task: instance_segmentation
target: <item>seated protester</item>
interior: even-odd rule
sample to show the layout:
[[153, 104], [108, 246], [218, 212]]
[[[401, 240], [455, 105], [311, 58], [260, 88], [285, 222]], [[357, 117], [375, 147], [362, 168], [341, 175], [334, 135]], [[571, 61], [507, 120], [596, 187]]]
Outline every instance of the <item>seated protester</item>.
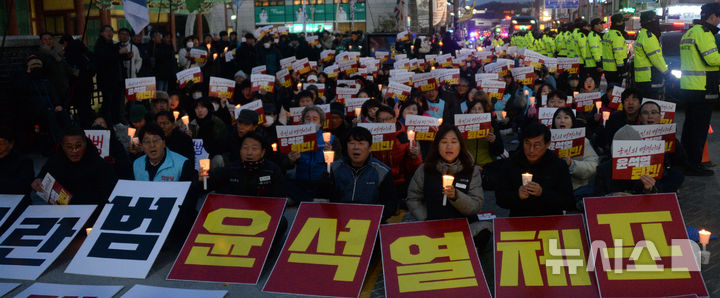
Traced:
[[348, 132], [348, 140], [346, 144], [349, 155], [332, 163], [330, 172], [331, 192], [329, 198], [331, 202], [377, 204], [384, 206], [382, 219], [383, 223], [395, 214], [398, 203], [390, 167], [371, 156], [372, 134], [364, 127], [353, 127]]
[[278, 110], [277, 105], [271, 102], [263, 102], [263, 106], [264, 120], [259, 129], [256, 129], [256, 132], [260, 133], [266, 141], [270, 144], [278, 142], [276, 126], [279, 124], [278, 119]]
[[[341, 143], [345, 144], [347, 141], [347, 132], [351, 127], [350, 123], [346, 119], [346, 109], [344, 104], [337, 102], [331, 102], [330, 105], [330, 132], [334, 135], [339, 138]], [[343, 153], [344, 156], [346, 153], [346, 149]]]
[[[579, 205], [577, 206], [582, 206], [582, 199], [593, 194], [592, 184], [590, 184], [590, 180], [596, 172], [596, 168], [599, 162], [599, 158], [590, 143], [589, 139], [586, 137], [584, 143], [584, 152], [582, 156], [578, 156], [571, 158], [566, 156], [560, 158], [568, 165], [572, 183], [574, 196]], [[576, 119], [572, 109], [565, 107], [557, 109], [553, 116], [552, 129], [566, 129], [575, 128]]]
[[359, 118], [355, 118], [354, 123], [362, 122], [365, 123], [371, 122], [375, 122], [376, 114], [377, 111], [381, 105], [381, 103], [375, 100], [370, 99], [364, 102], [361, 108], [361, 115]]
[[15, 148], [15, 132], [8, 127], [0, 126], [0, 194], [9, 194], [28, 195], [31, 190], [30, 186], [34, 179], [34, 168], [33, 161], [29, 158], [20, 154]]
[[551, 93], [557, 91], [553, 86], [547, 83], [543, 83], [543, 84], [539, 86], [539, 88], [535, 93], [539, 95], [537, 95], [538, 103], [541, 103], [540, 100], [543, 95], [548, 96], [548, 99]]
[[179, 113], [177, 119], [175, 119], [175, 121], [180, 120], [181, 116], [187, 115], [186, 111], [181, 107], [181, 98], [183, 95], [178, 91], [173, 91], [169, 93], [169, 101], [168, 99], [169, 108], [171, 113], [176, 111]]
[[300, 107], [304, 107], [314, 105], [315, 102], [313, 93], [307, 90], [303, 90], [305, 91], [300, 92], [297, 97], [297, 106]]
[[238, 76], [236, 76], [236, 88], [232, 99], [232, 103], [236, 105], [239, 104], [244, 105], [255, 100], [255, 99], [252, 93], [251, 84], [250, 80], [244, 80], [238, 84], [237, 83]]
[[163, 91], [158, 91], [156, 92], [156, 96], [151, 102], [151, 112], [153, 116], [162, 111], [170, 111], [170, 109], [169, 96], [167, 92]]
[[378, 123], [390, 123], [395, 124], [396, 132], [391, 150], [379, 151], [372, 152], [373, 156], [384, 164], [390, 167], [394, 182], [397, 187], [399, 197], [403, 199], [406, 195], [407, 186], [408, 182], [417, 169], [422, 164], [422, 160], [418, 146], [411, 146], [404, 127], [397, 121], [394, 110], [386, 105], [381, 105], [376, 114]]
[[[599, 164], [597, 168], [597, 173], [594, 185], [594, 191], [596, 196], [613, 195], [644, 194], [658, 193], [661, 188], [655, 179], [647, 175], [641, 176], [639, 180], [622, 180], [612, 179], [612, 158]], [[622, 140], [640, 140], [642, 139], [639, 133], [629, 125], [625, 125], [617, 131], [614, 135], [613, 141]]]
[[[141, 103], [137, 103], [132, 105], [129, 111], [129, 115], [130, 127], [135, 129], [135, 135], [132, 137], [136, 137], [139, 135], [138, 133], [147, 122], [149, 122], [147, 116], [147, 109]], [[142, 148], [135, 142], [131, 139], [128, 143], [127, 150], [130, 160], [134, 160], [142, 154]]]
[[408, 114], [413, 115], [420, 115], [420, 111], [421, 107], [420, 106], [417, 102], [408, 100], [408, 101], [401, 103], [398, 117], [398, 121], [405, 129], [405, 120]]
[[[424, 115], [436, 118], [443, 118], [445, 123], [449, 124], [454, 123], [454, 118], [452, 114], [453, 110], [449, 109], [451, 116], [445, 117], [446, 104], [445, 100], [441, 99], [439, 96], [439, 92], [436, 88], [432, 90], [424, 91], [422, 94], [421, 100], [423, 104], [426, 108], [424, 110]], [[445, 118], [453, 118], [452, 120]]]
[[[683, 146], [678, 146], [676, 143], [675, 148], [675, 152], [666, 152], [664, 158], [664, 168], [662, 176], [659, 182], [661, 186], [660, 191], [665, 193], [672, 192], [677, 192], [684, 180], [684, 172], [688, 165], [687, 157]], [[647, 125], [660, 124], [661, 118], [661, 108], [655, 101], [648, 101], [641, 105], [638, 119], [640, 125]]]
[[241, 156], [240, 156], [243, 138], [249, 133], [256, 132], [258, 128], [259, 116], [257, 111], [246, 109], [240, 111], [236, 120], [235, 129], [234, 133], [231, 134], [229, 147], [230, 149], [230, 161], [237, 161], [241, 160]]
[[[185, 157], [167, 148], [165, 133], [161, 127], [154, 123], [149, 123], [140, 132], [139, 137], [145, 154], [133, 162], [133, 170], [135, 181], [174, 182], [187, 181], [192, 182], [197, 181], [198, 177], [193, 164]], [[176, 224], [173, 228], [173, 238], [181, 238], [186, 236], [188, 231], [192, 225], [197, 214], [196, 209], [198, 194], [192, 183], [181, 206], [176, 220], [180, 224]]]
[[[424, 164], [420, 166], [411, 179], [408, 190], [407, 201], [408, 208], [412, 215], [420, 221], [459, 218], [467, 218], [473, 238], [478, 248], [484, 247], [490, 237], [489, 223], [479, 221], [476, 215], [481, 209], [484, 200], [483, 195], [482, 180], [480, 172], [473, 164], [472, 158], [466, 148], [462, 135], [455, 126], [443, 125], [439, 130], [432, 144]], [[451, 175], [455, 177], [453, 185], [443, 188], [442, 175]], [[444, 205], [444, 195], [447, 199]]]
[[119, 179], [132, 179], [132, 172], [130, 156], [128, 154], [123, 144], [117, 136], [114, 129], [109, 129], [107, 122], [103, 117], [96, 117], [90, 129], [97, 130], [109, 130], [110, 134], [109, 147], [109, 155], [103, 159], [110, 164], [115, 170], [115, 172]]
[[621, 102], [624, 110], [612, 113], [609, 118], [605, 123], [605, 127], [600, 133], [598, 146], [602, 148], [604, 152], [610, 152], [609, 149], [615, 133], [622, 127], [629, 124], [632, 125], [636, 124], [639, 114], [639, 110], [641, 102], [638, 91], [629, 87], [621, 94]]
[[194, 138], [203, 139], [203, 146], [210, 155], [211, 163], [211, 168], [216, 168], [224, 166], [225, 162], [225, 147], [224, 145], [228, 136], [228, 128], [222, 120], [213, 114], [214, 108], [209, 99], [203, 98], [195, 102], [194, 109], [196, 117], [189, 125], [189, 129], [188, 133]]
[[[505, 150], [503, 141], [501, 135], [494, 133], [499, 131], [497, 125], [496, 118], [493, 118], [491, 123], [492, 127], [486, 138], [466, 140], [467, 149], [473, 160], [475, 165], [482, 168], [487, 164], [492, 162], [502, 155]], [[491, 113], [492, 111], [489, 101], [473, 101], [468, 104], [469, 114]]]
[[325, 120], [325, 113], [318, 106], [307, 106], [302, 112], [302, 124], [311, 124], [315, 125], [317, 131], [316, 136], [318, 151], [310, 151], [301, 153], [296, 151], [291, 151], [288, 155], [290, 163], [295, 165], [295, 174], [292, 182], [293, 182], [296, 189], [288, 192], [291, 196], [295, 195], [294, 199], [297, 201], [311, 201], [321, 193], [322, 179], [326, 172], [327, 168], [324, 156], [323, 151], [335, 151], [334, 160], [341, 159], [343, 150], [336, 136], [332, 134], [330, 143], [326, 143], [323, 138], [322, 124]]
[[[510, 211], [510, 216], [526, 216], [557, 215], [562, 214], [564, 210], [575, 210], [575, 201], [573, 197], [571, 180], [567, 164], [549, 150], [551, 135], [550, 131], [545, 125], [538, 123], [528, 124], [524, 131], [521, 149], [504, 162], [500, 170], [498, 180], [505, 182], [495, 186], [496, 192], [497, 205]], [[532, 181], [523, 186], [522, 179], [523, 172], [532, 174]]]
[[267, 148], [271, 147], [267, 143], [267, 142], [260, 134], [251, 131], [243, 136], [241, 140], [241, 147], [237, 149], [240, 156], [239, 160], [230, 163], [224, 167], [212, 170], [209, 176], [209, 189], [213, 190], [219, 193], [226, 194], [254, 196], [282, 197], [287, 196], [284, 179], [284, 175], [278, 165], [266, 159]]
[[175, 121], [173, 121], [173, 115], [167, 111], [161, 111], [155, 115], [155, 121], [157, 125], [161, 127], [165, 135], [167, 148], [187, 158], [193, 166], [195, 163], [195, 150], [192, 138], [180, 129]]
[[[46, 174], [52, 175], [60, 185], [68, 191], [72, 196], [69, 204], [104, 204], [108, 199], [117, 181], [117, 177], [112, 167], [100, 157], [97, 149], [85, 135], [85, 131], [78, 127], [72, 127], [65, 130], [61, 145], [61, 149], [49, 158], [31, 185], [32, 189], [36, 192], [42, 192], [41, 183]], [[43, 200], [38, 197], [32, 201], [37, 202]]]
[[[587, 129], [586, 135], [591, 137], [602, 128], [602, 115], [596, 107], [592, 107], [594, 108], [589, 112], [578, 112], [576, 116], [577, 118]], [[592, 76], [588, 75], [583, 79], [583, 85], [581, 86], [580, 93], [588, 93], [597, 92], [597, 85], [595, 80]]]
[[547, 99], [547, 104], [546, 102], [547, 107], [553, 108], [557, 108], [566, 107], [567, 99], [567, 97], [565, 93], [561, 91], [553, 91], [548, 94]]

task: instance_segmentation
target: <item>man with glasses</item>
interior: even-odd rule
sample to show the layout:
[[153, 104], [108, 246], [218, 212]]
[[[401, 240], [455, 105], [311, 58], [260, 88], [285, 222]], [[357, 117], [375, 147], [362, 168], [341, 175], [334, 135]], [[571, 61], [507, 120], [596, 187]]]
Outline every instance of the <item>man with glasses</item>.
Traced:
[[[72, 127], [65, 131], [62, 140], [60, 150], [50, 157], [31, 185], [32, 189], [38, 193], [42, 192], [42, 179], [48, 174], [55, 178], [57, 182], [71, 194], [70, 204], [102, 204], [107, 201], [117, 181], [117, 177], [112, 166], [99, 156], [97, 148], [87, 139], [83, 130], [77, 127]], [[35, 194], [33, 198], [33, 203], [42, 203], [41, 199]]]

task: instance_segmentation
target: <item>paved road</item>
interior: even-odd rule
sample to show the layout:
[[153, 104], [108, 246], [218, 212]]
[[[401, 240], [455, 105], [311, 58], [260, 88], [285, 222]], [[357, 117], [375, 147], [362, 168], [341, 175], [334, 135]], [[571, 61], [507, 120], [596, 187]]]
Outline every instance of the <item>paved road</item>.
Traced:
[[[85, 235], [79, 235], [49, 269], [36, 281], [41, 282], [75, 284], [110, 285], [122, 285], [126, 287], [119, 293], [125, 293], [132, 285], [137, 284], [198, 289], [221, 289], [230, 291], [228, 297], [270, 297], [279, 295], [264, 294], [260, 291], [266, 280], [274, 260], [268, 262], [258, 285], [244, 285], [179, 281], [169, 281], [165, 279], [174, 262], [181, 243], [168, 243], [156, 261], [147, 279], [133, 279], [113, 278], [65, 274], [64, 270], [84, 239]], [[714, 168], [717, 174], [712, 177], [687, 177], [680, 191], [679, 199], [683, 215], [687, 225], [707, 229], [720, 235], [720, 170], [719, 166]], [[711, 297], [720, 297], [720, 240], [712, 240], [708, 247], [712, 254], [712, 259], [710, 264], [703, 267], [702, 273]], [[373, 258], [362, 296], [367, 297], [380, 297], [384, 296], [382, 277], [378, 258]], [[710, 137], [710, 156], [720, 165], [720, 112], [715, 111], [713, 117], [713, 126], [719, 131]], [[496, 207], [492, 194], [488, 192], [485, 210], [495, 210], [498, 215], [503, 216], [508, 213]], [[29, 281], [1, 280], [0, 282], [22, 282], [22, 285], [12, 292], [11, 296], [18, 293], [33, 283]], [[291, 224], [296, 208], [287, 208], [286, 216]], [[679, 124], [678, 131], [681, 131], [684, 112], [679, 112], [676, 116]], [[493, 267], [485, 265], [488, 278], [492, 289], [492, 277], [487, 269]], [[484, 254], [480, 256], [484, 264], [487, 264], [488, 255]]]

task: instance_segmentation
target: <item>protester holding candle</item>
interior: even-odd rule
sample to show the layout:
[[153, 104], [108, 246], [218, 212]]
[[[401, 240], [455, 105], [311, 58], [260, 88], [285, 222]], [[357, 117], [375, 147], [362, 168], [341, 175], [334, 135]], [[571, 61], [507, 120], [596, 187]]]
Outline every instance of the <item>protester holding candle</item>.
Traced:
[[194, 108], [195, 114], [197, 118], [190, 123], [190, 132], [193, 138], [198, 138], [203, 139], [203, 146], [210, 155], [211, 163], [211, 168], [217, 168], [222, 167], [225, 163], [225, 157], [222, 155], [227, 152], [226, 147], [228, 135], [228, 128], [222, 120], [213, 114], [214, 108], [209, 99], [203, 98], [195, 103]]
[[[662, 188], [659, 182], [648, 175], [642, 175], [639, 180], [624, 180], [612, 179], [612, 160], [602, 162], [598, 165], [595, 179], [594, 188], [595, 195], [601, 196], [606, 195], [621, 195], [658, 193]], [[624, 140], [640, 140], [642, 139], [639, 133], [629, 125], [625, 125], [614, 134], [613, 141]]]
[[165, 134], [167, 148], [183, 156], [189, 160], [191, 164], [195, 165], [195, 151], [192, 138], [185, 133], [178, 127], [177, 123], [173, 121], [170, 112], [165, 111], [155, 114], [155, 121], [163, 130]]
[[418, 146], [410, 146], [410, 142], [408, 134], [403, 126], [397, 121], [394, 110], [386, 105], [382, 105], [378, 110], [376, 120], [380, 123], [391, 123], [395, 124], [396, 130], [392, 150], [376, 151], [372, 153], [374, 157], [391, 168], [392, 175], [400, 198], [405, 198], [408, 184], [408, 182], [418, 167], [422, 164], [422, 160]]
[[633, 125], [637, 123], [639, 114], [639, 110], [641, 103], [641, 99], [637, 90], [629, 88], [621, 94], [621, 102], [623, 107], [623, 111], [618, 111], [611, 114], [609, 119], [605, 123], [605, 127], [599, 134], [598, 143], [598, 147], [602, 147], [603, 152], [610, 152], [609, 150], [615, 133], [622, 127], [629, 124]]
[[[500, 134], [494, 134], [499, 131], [497, 127], [497, 123], [494, 118], [492, 121], [492, 128], [486, 138], [466, 140], [468, 151], [473, 158], [474, 164], [482, 168], [485, 165], [492, 162], [504, 153], [504, 144]], [[492, 112], [489, 102], [485, 101], [473, 101], [468, 104], [468, 114], [474, 114], [488, 113]]]
[[[560, 158], [568, 165], [573, 187], [573, 193], [577, 202], [582, 206], [581, 202], [584, 197], [593, 193], [592, 185], [589, 180], [595, 175], [599, 159], [588, 138], [585, 138], [583, 155], [571, 158], [566, 156]], [[552, 125], [552, 129], [570, 129], [575, 127], [576, 120], [575, 115], [571, 109], [567, 107], [562, 107], [555, 111], [553, 118]]]
[[[677, 146], [677, 136], [674, 142], [675, 142], [675, 152], [666, 152], [664, 156], [664, 161], [662, 177], [659, 182], [662, 188], [660, 190], [663, 192], [677, 192], [684, 180], [685, 175], [684, 174], [688, 166], [687, 156], [683, 146]], [[661, 117], [661, 109], [658, 103], [650, 100], [641, 105], [638, 119], [639, 125], [649, 125], [660, 124]]]
[[[538, 123], [532, 123], [525, 128], [521, 143], [522, 149], [517, 152], [504, 162], [500, 168], [498, 181], [502, 181], [496, 187], [496, 197], [498, 206], [510, 210], [510, 216], [525, 216], [556, 215], [575, 209], [571, 180], [567, 163], [558, 158], [554, 153], [549, 150], [551, 135], [550, 131], [545, 125]], [[526, 186], [522, 184], [522, 173], [534, 174], [532, 180]]]
[[[470, 225], [471, 232], [478, 248], [484, 247], [490, 237], [489, 226], [487, 222], [479, 222], [476, 214], [481, 210], [484, 198], [480, 171], [474, 167], [472, 158], [465, 145], [462, 135], [456, 127], [445, 125], [440, 128], [431, 146], [424, 164], [420, 166], [410, 182], [408, 190], [407, 203], [409, 211], [420, 221], [456, 218], [467, 218]], [[450, 175], [454, 177], [453, 185], [443, 188], [443, 175]], [[447, 196], [447, 204], [443, 206], [443, 195]]]

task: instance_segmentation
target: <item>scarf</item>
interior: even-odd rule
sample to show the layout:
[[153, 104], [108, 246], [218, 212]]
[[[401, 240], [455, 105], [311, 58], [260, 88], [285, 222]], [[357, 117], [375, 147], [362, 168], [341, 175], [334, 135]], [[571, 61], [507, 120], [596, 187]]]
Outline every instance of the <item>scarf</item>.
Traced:
[[248, 171], [248, 172], [253, 173], [258, 171], [263, 163], [264, 163], [264, 158], [259, 159], [261, 160], [255, 161], [247, 161], [243, 160], [242, 163], [242, 167]]

